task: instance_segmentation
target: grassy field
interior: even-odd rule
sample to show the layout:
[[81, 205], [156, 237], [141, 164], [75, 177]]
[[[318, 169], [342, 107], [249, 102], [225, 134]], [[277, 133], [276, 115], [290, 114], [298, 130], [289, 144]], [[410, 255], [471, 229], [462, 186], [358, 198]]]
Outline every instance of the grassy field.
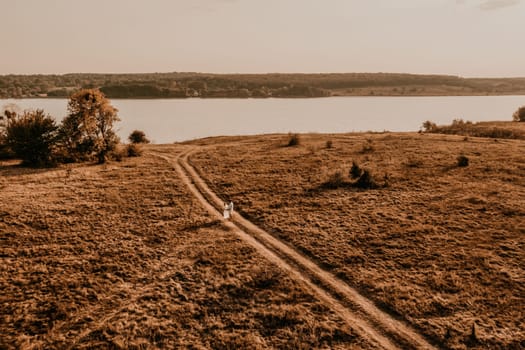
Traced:
[[[383, 309], [407, 322], [444, 348], [517, 349], [525, 347], [525, 206], [525, 141], [431, 134], [381, 133], [377, 134], [300, 135], [300, 145], [288, 148], [289, 136], [283, 135], [204, 139], [192, 143], [206, 147], [190, 156], [191, 161], [213, 190], [225, 200], [232, 200], [243, 215], [304, 253], [360, 291]], [[370, 171], [378, 189], [358, 189], [349, 174], [353, 162]]]
[[[24, 169], [14, 161], [0, 162], [0, 349], [114, 348], [119, 349], [190, 348], [200, 349], [257, 348], [309, 349], [314, 348], [368, 349], [373, 347], [299, 281], [271, 263], [206, 211], [179, 178], [173, 164], [153, 154], [175, 156], [194, 147], [190, 160], [216, 193], [225, 200], [232, 200], [243, 215], [344, 280], [391, 315], [411, 325], [442, 348], [515, 349], [525, 348], [525, 207], [525, 141], [414, 133], [379, 133], [373, 134], [299, 135], [299, 144], [288, 148], [289, 135], [209, 138], [184, 144], [147, 146], [145, 156], [99, 166], [87, 164], [50, 169]], [[349, 173], [353, 163], [370, 171], [375, 189], [358, 188]]]
[[[315, 348], [365, 349], [372, 348], [301, 284], [267, 261], [202, 208], [181, 182], [171, 165], [163, 159], [147, 154], [140, 158], [133, 158], [103, 166], [83, 165], [53, 169], [25, 169], [5, 160], [0, 166], [0, 349], [89, 349], [93, 348], [130, 349], [189, 348], [193, 349], [272, 348], [306, 349]], [[149, 146], [148, 150], [175, 155], [185, 149], [183, 145]]]

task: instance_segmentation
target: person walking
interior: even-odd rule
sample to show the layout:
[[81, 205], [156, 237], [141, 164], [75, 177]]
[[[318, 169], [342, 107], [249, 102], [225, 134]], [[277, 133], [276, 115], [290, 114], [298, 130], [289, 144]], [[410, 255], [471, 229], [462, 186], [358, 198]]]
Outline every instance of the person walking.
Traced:
[[230, 219], [232, 218], [234, 206], [232, 201], [231, 200], [229, 204], [224, 203], [224, 207], [223, 216], [225, 219]]

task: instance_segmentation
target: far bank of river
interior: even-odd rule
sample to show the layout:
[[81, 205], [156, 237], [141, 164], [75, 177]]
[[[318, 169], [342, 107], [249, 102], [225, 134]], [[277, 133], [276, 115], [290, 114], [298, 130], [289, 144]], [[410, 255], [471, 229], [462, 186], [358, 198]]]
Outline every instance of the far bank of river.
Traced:
[[[119, 109], [120, 122], [117, 126], [119, 136], [124, 139], [135, 129], [143, 130], [155, 143], [168, 143], [210, 136], [231, 135], [247, 135], [273, 133], [302, 132], [337, 133], [357, 131], [418, 131], [425, 120], [430, 120], [438, 124], [447, 124], [458, 118], [473, 121], [511, 120], [513, 112], [519, 107], [525, 104], [525, 96], [440, 96], [436, 97], [343, 97], [280, 99], [275, 98], [265, 99], [112, 99], [112, 104]], [[24, 109], [43, 109], [60, 121], [67, 112], [67, 99], [0, 99], [0, 107], [13, 103]]]

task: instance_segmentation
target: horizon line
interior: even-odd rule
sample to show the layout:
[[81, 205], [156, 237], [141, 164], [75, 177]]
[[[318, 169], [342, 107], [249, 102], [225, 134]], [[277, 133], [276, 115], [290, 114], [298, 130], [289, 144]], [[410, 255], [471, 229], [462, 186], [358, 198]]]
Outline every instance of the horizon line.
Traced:
[[455, 74], [435, 73], [420, 73], [398, 72], [386, 72], [382, 71], [372, 72], [333, 72], [279, 72], [267, 72], [263, 73], [259, 72], [223, 72], [219, 73], [215, 72], [193, 71], [161, 71], [147, 72], [143, 71], [141, 72], [78, 72], [56, 73], [14, 73], [0, 74], [0, 77], [5, 76], [58, 76], [62, 76], [79, 74], [104, 75], [130, 75], [153, 74], [189, 74], [212, 75], [321, 75], [338, 74], [342, 75], [347, 74], [378, 74], [401, 75], [428, 76], [441, 76], [454, 77], [466, 79], [525, 79], [525, 75], [521, 76], [464, 76]]

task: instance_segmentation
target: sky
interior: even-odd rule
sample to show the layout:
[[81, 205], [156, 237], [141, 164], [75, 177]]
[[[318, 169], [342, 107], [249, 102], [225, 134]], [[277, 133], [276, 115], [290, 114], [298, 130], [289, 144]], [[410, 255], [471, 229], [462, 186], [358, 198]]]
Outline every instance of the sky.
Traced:
[[525, 0], [147, 0], [0, 0], [0, 74], [126, 73], [153, 72], [267, 73], [271, 72], [310, 73], [337, 72], [391, 72], [425, 74], [447, 74], [468, 77], [525, 77]]

